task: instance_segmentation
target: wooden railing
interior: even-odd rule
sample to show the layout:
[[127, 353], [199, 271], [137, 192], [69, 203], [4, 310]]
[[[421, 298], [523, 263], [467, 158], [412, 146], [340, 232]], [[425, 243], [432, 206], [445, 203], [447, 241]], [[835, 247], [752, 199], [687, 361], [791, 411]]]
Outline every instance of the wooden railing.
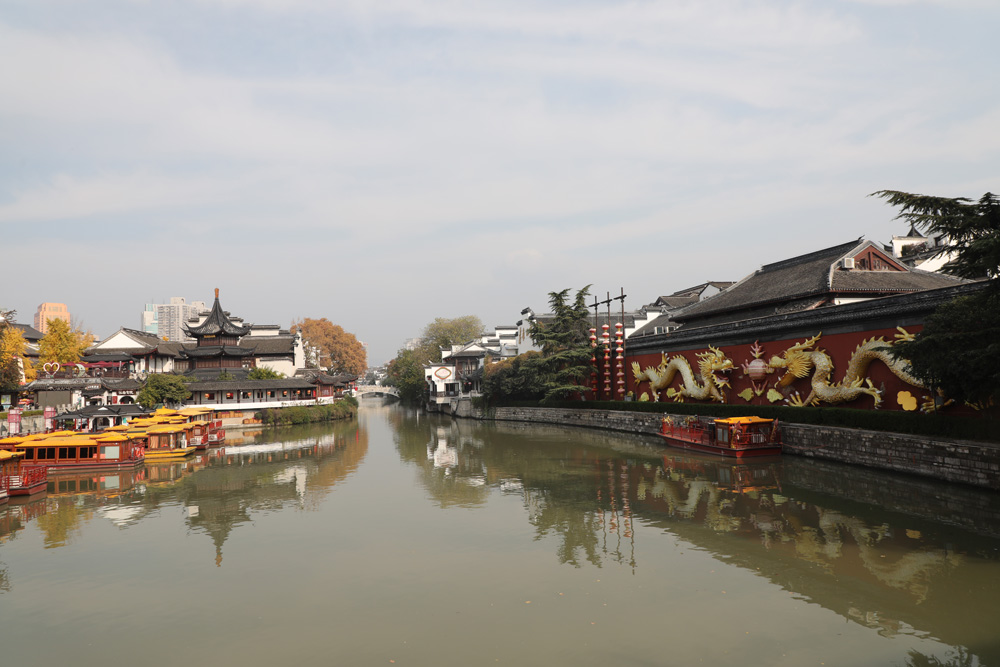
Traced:
[[27, 466], [21, 469], [20, 475], [13, 475], [9, 476], [9, 489], [21, 487], [30, 487], [47, 481], [47, 467]]

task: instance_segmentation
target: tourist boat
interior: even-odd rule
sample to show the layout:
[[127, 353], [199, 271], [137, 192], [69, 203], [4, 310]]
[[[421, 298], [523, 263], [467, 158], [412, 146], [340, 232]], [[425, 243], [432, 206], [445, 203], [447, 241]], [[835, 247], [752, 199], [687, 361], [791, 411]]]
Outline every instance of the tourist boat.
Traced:
[[191, 434], [191, 440], [200, 451], [212, 446], [218, 446], [225, 443], [225, 431], [222, 427], [221, 419], [212, 419], [212, 410], [208, 408], [186, 408], [178, 411], [177, 415], [189, 419], [189, 423], [197, 426]]
[[705, 419], [693, 416], [685, 418], [667, 417], [663, 419], [660, 433], [671, 445], [738, 458], [777, 455], [781, 453], [780, 433], [776, 420], [749, 416], [714, 419]]
[[0, 441], [0, 449], [22, 453], [22, 473], [26, 475], [29, 468], [56, 470], [96, 470], [134, 467], [144, 461], [144, 448], [132, 438], [120, 432], [102, 432], [91, 434], [67, 431], [52, 433], [10, 437]]
[[194, 427], [189, 423], [168, 423], [151, 425], [144, 428], [147, 443], [146, 456], [148, 460], [158, 460], [182, 458], [192, 454], [197, 447], [189, 442], [188, 437]]
[[0, 450], [0, 492], [2, 496], [0, 504], [6, 503], [10, 497], [19, 496], [28, 496], [47, 491], [47, 469], [36, 467], [23, 467], [24, 453], [7, 449]]

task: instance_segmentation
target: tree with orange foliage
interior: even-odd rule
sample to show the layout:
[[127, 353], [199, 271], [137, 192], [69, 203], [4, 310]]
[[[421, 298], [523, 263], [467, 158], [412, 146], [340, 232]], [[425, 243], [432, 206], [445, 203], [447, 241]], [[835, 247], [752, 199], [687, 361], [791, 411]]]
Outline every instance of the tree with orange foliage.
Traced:
[[35, 372], [29, 359], [24, 356], [26, 342], [20, 329], [12, 325], [16, 313], [12, 310], [0, 310], [0, 390], [11, 391], [16, 390], [21, 382], [33, 380], [35, 376]]
[[47, 320], [47, 333], [41, 340], [39, 344], [39, 355], [41, 363], [54, 362], [61, 364], [70, 364], [77, 363], [83, 355], [84, 351], [94, 343], [96, 337], [90, 332], [84, 332], [78, 327], [71, 328], [69, 323], [61, 319], [54, 318]]
[[314, 347], [317, 351], [317, 358], [311, 359], [313, 367], [326, 367], [331, 374], [348, 373], [354, 375], [362, 375], [367, 367], [367, 359], [365, 347], [359, 342], [354, 334], [347, 332], [340, 326], [334, 324], [324, 317], [319, 319], [306, 318], [292, 323], [291, 329], [293, 333], [300, 332], [307, 350]]

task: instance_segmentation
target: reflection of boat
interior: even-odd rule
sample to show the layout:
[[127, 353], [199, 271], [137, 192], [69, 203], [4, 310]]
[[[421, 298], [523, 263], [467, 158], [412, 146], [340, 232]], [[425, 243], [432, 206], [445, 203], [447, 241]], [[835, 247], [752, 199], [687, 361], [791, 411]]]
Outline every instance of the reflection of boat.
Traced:
[[48, 490], [49, 496], [72, 495], [85, 493], [97, 495], [99, 497], [117, 497], [129, 491], [135, 487], [136, 482], [146, 479], [146, 471], [143, 467], [135, 470], [131, 469], [112, 471], [99, 471], [83, 472], [75, 471], [56, 473], [48, 478]]
[[693, 416], [681, 419], [667, 417], [662, 420], [661, 434], [671, 445], [738, 458], [777, 455], [781, 453], [780, 433], [775, 420], [749, 416], [714, 419], [706, 419]]
[[721, 489], [739, 494], [772, 489], [780, 489], [781, 484], [778, 465], [773, 462], [762, 461], [746, 462], [727, 462], [716, 459], [703, 458], [703, 459], [682, 456], [665, 456], [663, 460], [664, 470], [679, 479], [694, 480], [704, 480]]

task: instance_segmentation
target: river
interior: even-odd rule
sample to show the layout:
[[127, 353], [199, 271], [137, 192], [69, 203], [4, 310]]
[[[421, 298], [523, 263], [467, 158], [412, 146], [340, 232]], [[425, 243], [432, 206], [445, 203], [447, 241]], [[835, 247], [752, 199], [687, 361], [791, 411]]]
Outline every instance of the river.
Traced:
[[5, 665], [207, 664], [258, 665], [806, 665], [1000, 665], [1000, 495], [991, 492], [790, 457], [738, 465], [665, 447], [655, 438], [578, 429], [456, 420], [365, 401], [357, 421], [231, 435], [226, 447], [174, 464], [149, 464], [129, 474], [53, 476], [47, 497], [0, 508], [0, 654]]

